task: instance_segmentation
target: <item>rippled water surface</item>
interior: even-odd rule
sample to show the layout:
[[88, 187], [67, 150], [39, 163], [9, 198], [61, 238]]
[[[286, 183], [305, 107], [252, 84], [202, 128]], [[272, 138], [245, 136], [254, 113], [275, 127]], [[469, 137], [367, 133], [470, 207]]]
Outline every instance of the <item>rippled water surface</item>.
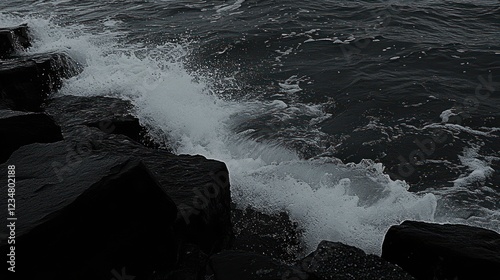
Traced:
[[154, 128], [154, 137], [164, 139], [178, 153], [199, 154], [224, 161], [230, 169], [233, 199], [240, 208], [250, 206], [266, 212], [286, 211], [302, 227], [305, 244], [312, 249], [322, 239], [341, 241], [358, 246], [371, 253], [379, 253], [383, 235], [389, 226], [407, 219], [473, 224], [500, 231], [500, 3], [496, 1], [260, 1], [239, 0], [219, 1], [117, 1], [15, 1], [0, 1], [0, 26], [8, 26], [27, 22], [32, 29], [35, 42], [28, 54], [55, 50], [66, 51], [86, 67], [82, 74], [65, 82], [61, 94], [93, 96], [113, 96], [132, 100], [143, 123]]

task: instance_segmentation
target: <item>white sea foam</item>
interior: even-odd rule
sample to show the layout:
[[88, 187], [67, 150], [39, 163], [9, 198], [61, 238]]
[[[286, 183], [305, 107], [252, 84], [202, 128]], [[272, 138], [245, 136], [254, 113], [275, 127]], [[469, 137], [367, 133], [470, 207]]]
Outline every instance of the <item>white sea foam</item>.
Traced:
[[230, 4], [226, 4], [215, 6], [216, 12], [219, 13], [230, 12], [239, 9], [241, 6], [245, 1], [246, 0], [235, 0], [235, 2]]
[[113, 27], [123, 23], [122, 21], [118, 20], [107, 19], [103, 21], [103, 25], [107, 27]]
[[457, 115], [450, 109], [443, 111], [440, 115], [441, 118], [443, 123], [447, 123], [448, 122], [450, 117], [455, 116]]
[[297, 75], [293, 75], [283, 82], [281, 83], [279, 83], [280, 89], [281, 87], [281, 92], [291, 94], [296, 93], [302, 91], [302, 88], [300, 88], [299, 83], [303, 81], [305, 81], [304, 80], [303, 76], [302, 78], [297, 77]]
[[432, 123], [433, 124], [426, 125], [422, 128], [424, 129], [431, 128], [445, 128], [450, 131], [463, 132], [473, 135], [484, 136], [492, 137], [496, 137], [497, 136], [492, 134], [492, 133], [498, 131], [498, 129], [496, 128], [481, 127], [484, 131], [476, 129], [473, 129], [467, 126], [463, 126], [459, 124], [454, 124], [446, 123], [442, 124]]
[[[437, 214], [435, 218], [437, 222], [459, 223], [480, 226], [491, 229], [496, 231], [500, 231], [500, 210], [483, 207], [477, 207], [474, 203], [483, 204], [489, 204], [494, 205], [498, 203], [498, 190], [493, 189], [491, 185], [485, 184], [486, 180], [493, 175], [492, 161], [500, 161], [500, 158], [491, 155], [486, 156], [479, 153], [481, 146], [473, 145], [464, 149], [459, 157], [461, 165], [457, 167], [466, 170], [456, 179], [451, 181], [452, 185], [448, 187], [443, 187], [431, 190], [438, 198], [438, 202]], [[480, 201], [469, 200], [472, 197], [478, 197]], [[451, 162], [445, 162], [448, 166], [453, 166]]]
[[[167, 136], [178, 153], [198, 154], [224, 161], [230, 170], [233, 199], [239, 207], [251, 206], [268, 213], [286, 211], [299, 225], [304, 232], [304, 240], [308, 248], [313, 249], [321, 239], [343, 242], [360, 247], [371, 253], [380, 253], [383, 236], [389, 227], [406, 219], [433, 221], [437, 202], [433, 194], [416, 194], [407, 191], [409, 187], [405, 182], [392, 180], [383, 173], [383, 166], [366, 160], [358, 164], [346, 164], [331, 158], [301, 159], [296, 152], [275, 141], [248, 138], [251, 130], [236, 134], [232, 128], [275, 109], [276, 114], [287, 115], [306, 112], [311, 122], [326, 116], [321, 108], [297, 103], [224, 100], [210, 92], [210, 80], [187, 71], [181, 62], [189, 53], [189, 46], [180, 44], [166, 44], [158, 46], [117, 46], [112, 33], [105, 35], [92, 35], [82, 26], [59, 27], [52, 24], [50, 20], [13, 18], [5, 24], [5, 18], [0, 17], [0, 24], [10, 25], [26, 21], [33, 27], [37, 39], [32, 52], [60, 49], [67, 50], [86, 67], [82, 74], [67, 81], [62, 90], [63, 94], [81, 95], [85, 96], [110, 95], [132, 100], [137, 105], [137, 112], [142, 122], [157, 127], [156, 137]], [[142, 55], [135, 55], [138, 49]], [[298, 86], [294, 81], [288, 84]]]
[[467, 167], [470, 173], [462, 176], [453, 181], [454, 187], [458, 187], [456, 188], [467, 186], [479, 182], [483, 182], [489, 177], [493, 174], [493, 169], [487, 161], [479, 158], [479, 146], [475, 146], [467, 148], [463, 151], [463, 155], [459, 156], [459, 158], [462, 164]]

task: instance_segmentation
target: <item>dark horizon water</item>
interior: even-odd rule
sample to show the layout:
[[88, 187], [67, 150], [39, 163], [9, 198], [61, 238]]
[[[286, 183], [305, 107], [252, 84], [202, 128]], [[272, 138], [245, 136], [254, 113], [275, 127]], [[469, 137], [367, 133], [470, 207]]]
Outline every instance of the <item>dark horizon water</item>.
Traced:
[[0, 1], [0, 26], [28, 23], [33, 30], [34, 46], [27, 52], [66, 51], [86, 67], [82, 74], [65, 82], [61, 94], [92, 96], [111, 96], [132, 100], [142, 123], [152, 128], [154, 137], [164, 141], [178, 153], [198, 154], [224, 161], [230, 169], [233, 201], [241, 208], [249, 206], [268, 213], [286, 211], [304, 231], [304, 243], [311, 249], [322, 239], [344, 242], [378, 254], [383, 236], [390, 225], [409, 219], [470, 224], [500, 231], [500, 1], [252, 1], [248, 0], [204, 1], [129, 0], [121, 1], [27, 1]]

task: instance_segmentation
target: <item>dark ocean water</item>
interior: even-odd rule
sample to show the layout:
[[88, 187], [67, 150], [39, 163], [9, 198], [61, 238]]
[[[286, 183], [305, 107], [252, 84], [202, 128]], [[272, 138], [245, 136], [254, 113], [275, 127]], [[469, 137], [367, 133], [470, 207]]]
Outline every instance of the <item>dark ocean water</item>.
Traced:
[[302, 227], [305, 244], [311, 249], [322, 239], [345, 242], [379, 254], [383, 235], [389, 226], [407, 219], [472, 224], [500, 231], [500, 1], [261, 1], [239, 0], [217, 1], [118, 0], [114, 1], [64, 1], [0, 0], [0, 26], [8, 26], [26, 22], [33, 28], [35, 43], [28, 54], [55, 50], [66, 51], [86, 67], [81, 75], [66, 81], [61, 94], [119, 97], [133, 101], [142, 122], [152, 128], [153, 136], [164, 141], [178, 153], [200, 154], [227, 162], [231, 175], [233, 200], [242, 208], [249, 206], [268, 213], [286, 211]]

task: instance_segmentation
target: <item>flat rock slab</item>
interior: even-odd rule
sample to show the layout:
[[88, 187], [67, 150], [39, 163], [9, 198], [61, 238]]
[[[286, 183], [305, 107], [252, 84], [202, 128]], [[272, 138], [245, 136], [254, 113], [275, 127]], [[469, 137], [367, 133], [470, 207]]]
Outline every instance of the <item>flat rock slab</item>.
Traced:
[[71, 77], [81, 72], [81, 66], [64, 53], [47, 53], [28, 56], [23, 56], [1, 61], [0, 64], [0, 103], [15, 110], [41, 111], [40, 107], [47, 97], [61, 87], [63, 79]]
[[6, 58], [18, 52], [26, 49], [30, 47], [31, 45], [28, 26], [25, 24], [14, 27], [0, 28], [0, 59]]
[[47, 100], [47, 104], [44, 108], [46, 113], [54, 117], [56, 121], [62, 128], [63, 132], [71, 131], [76, 125], [84, 125], [97, 128], [106, 133], [120, 134], [125, 135], [137, 142], [143, 142], [146, 134], [146, 129], [140, 125], [138, 118], [133, 115], [134, 108], [130, 101], [115, 98], [98, 96], [92, 97], [86, 97], [65, 95]]
[[382, 257], [387, 260], [400, 266], [418, 279], [499, 279], [500, 271], [500, 234], [490, 230], [471, 226], [451, 224], [438, 224], [413, 221], [404, 221], [401, 225], [391, 226], [384, 239]]
[[294, 280], [298, 279], [305, 280], [314, 280], [318, 279], [317, 277], [294, 267], [283, 264], [276, 260], [270, 257], [251, 252], [230, 250], [221, 252], [211, 257], [209, 261], [208, 274], [215, 280], [284, 280]]
[[49, 115], [41, 113], [26, 113], [7, 110], [0, 110], [0, 131], [2, 147], [0, 151], [0, 163], [4, 163], [9, 158], [11, 154], [21, 146], [33, 143], [47, 143], [59, 141], [63, 139], [60, 128]]
[[391, 280], [412, 280], [414, 278], [400, 268], [377, 256], [373, 255], [368, 255], [361, 249], [337, 242], [321, 241], [316, 250], [302, 260], [298, 265], [302, 270], [315, 275], [322, 280], [363, 280], [368, 279]]

